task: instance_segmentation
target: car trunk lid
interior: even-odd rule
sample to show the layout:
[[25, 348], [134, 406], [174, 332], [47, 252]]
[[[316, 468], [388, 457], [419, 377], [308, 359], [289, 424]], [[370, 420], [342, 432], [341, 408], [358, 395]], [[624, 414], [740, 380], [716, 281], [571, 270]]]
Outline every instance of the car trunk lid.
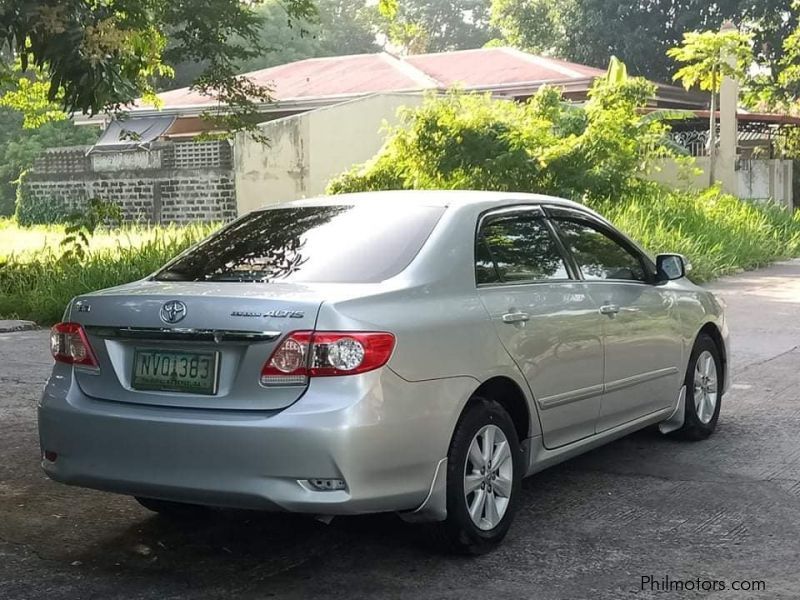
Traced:
[[[260, 373], [265, 361], [288, 332], [300, 330], [313, 330], [324, 293], [312, 285], [293, 283], [229, 283], [144, 281], [78, 298], [73, 305], [70, 319], [83, 325], [100, 364], [99, 372], [75, 367], [76, 379], [84, 393], [98, 399], [163, 406], [202, 408], [269, 410], [283, 408], [295, 402], [305, 391], [306, 385], [267, 387], [260, 385]], [[195, 380], [211, 387], [188, 392], [186, 381], [177, 375], [191, 375], [193, 368]], [[150, 361], [157, 366], [163, 363], [165, 371], [154, 384]]]

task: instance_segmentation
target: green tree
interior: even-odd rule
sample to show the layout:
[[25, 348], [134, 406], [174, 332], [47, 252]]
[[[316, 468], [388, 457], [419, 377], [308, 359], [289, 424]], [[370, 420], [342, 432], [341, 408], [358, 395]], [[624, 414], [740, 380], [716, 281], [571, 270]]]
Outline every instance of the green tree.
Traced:
[[[237, 66], [238, 72], [243, 73], [310, 58], [340, 55], [378, 52], [381, 47], [376, 43], [374, 31], [375, 8], [367, 5], [366, 0], [351, 1], [345, 0], [316, 0], [318, 16], [313, 19], [296, 19], [290, 28], [286, 23], [286, 12], [281, 0], [266, 0], [257, 9], [257, 14], [261, 21], [257, 33], [262, 50], [258, 54], [240, 61]], [[171, 65], [175, 72], [174, 77], [161, 78], [156, 86], [160, 90], [190, 86], [206, 66], [202, 62], [184, 61]]]
[[564, 21], [569, 6], [566, 0], [492, 0], [490, 16], [492, 25], [501, 36], [492, 42], [493, 46], [506, 44], [539, 54], [548, 54], [564, 55], [560, 45], [566, 37], [567, 33]]
[[[775, 109], [796, 114], [800, 111], [800, 23], [783, 40], [782, 49], [783, 53], [777, 63], [766, 72], [762, 71], [750, 79], [745, 95], [745, 99], [748, 104], [758, 108]], [[793, 0], [792, 9], [795, 14], [800, 13], [800, 0]]]
[[[784, 100], [796, 103], [800, 100], [800, 23], [798, 23], [795, 28], [786, 38], [783, 43], [783, 55], [780, 61], [780, 71], [777, 77], [778, 86], [781, 91]], [[794, 14], [800, 13], [800, 0], [794, 0], [792, 7]]]
[[391, 44], [399, 47], [408, 53], [440, 52], [483, 47], [492, 37], [493, 33], [490, 23], [490, 0], [379, 0], [378, 5], [378, 16], [377, 21], [378, 33], [385, 37]]
[[[215, 97], [226, 107], [225, 111], [208, 115], [232, 129], [248, 127], [257, 101], [269, 101], [269, 89], [237, 76], [239, 63], [263, 52], [259, 32], [258, 0], [4, 0], [0, 5], [0, 52], [17, 56], [22, 71], [36, 66], [48, 83], [46, 97], [49, 102], [58, 102], [66, 113], [116, 110], [140, 97], [154, 100], [154, 81], [172, 72], [168, 65], [189, 61], [204, 65], [192, 84], [195, 89]], [[283, 0], [288, 21], [314, 18], [315, 12], [312, 0]], [[0, 75], [8, 83], [17, 79], [8, 67]]]
[[0, 108], [0, 215], [5, 216], [13, 214], [16, 195], [16, 181], [22, 172], [32, 166], [34, 159], [46, 148], [90, 144], [96, 140], [99, 130], [93, 127], [77, 127], [69, 120], [50, 121], [34, 129], [23, 129], [23, 115], [12, 109]]
[[710, 93], [709, 146], [709, 185], [713, 185], [715, 181], [716, 139], [716, 97], [724, 77], [742, 80], [753, 63], [752, 36], [733, 30], [689, 32], [684, 34], [682, 44], [667, 51], [668, 56], [683, 64], [674, 75], [674, 79], [681, 81], [686, 88], [697, 87]]
[[658, 81], [668, 81], [677, 69], [664, 53], [681, 42], [683, 33], [690, 31], [719, 29], [724, 21], [730, 20], [740, 29], [752, 34], [756, 61], [770, 72], [769, 81], [776, 81], [786, 66], [782, 62], [784, 41], [797, 26], [799, 11], [792, 8], [792, 0], [722, 0], [711, 2], [692, 0], [492, 0], [492, 21], [501, 34], [497, 43], [505, 43], [536, 52], [545, 52], [561, 58], [602, 68], [614, 54], [624, 60], [632, 73]]
[[270, 0], [258, 9], [262, 22], [258, 34], [265, 52], [241, 62], [240, 67], [243, 72], [265, 68], [308, 58], [377, 52], [381, 49], [376, 42], [373, 29], [374, 9], [363, 0], [317, 0], [318, 19], [313, 21], [305, 20], [297, 22], [293, 28], [286, 27], [285, 11], [280, 0]]

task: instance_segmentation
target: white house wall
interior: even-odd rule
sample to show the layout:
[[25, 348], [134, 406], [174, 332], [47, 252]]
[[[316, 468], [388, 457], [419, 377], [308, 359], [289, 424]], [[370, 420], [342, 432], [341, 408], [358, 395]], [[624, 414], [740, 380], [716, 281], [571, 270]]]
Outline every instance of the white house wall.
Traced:
[[[792, 174], [793, 164], [791, 160], [769, 159], [752, 159], [740, 163], [735, 171], [736, 183], [738, 187], [738, 196], [745, 199], [764, 200], [771, 199], [790, 208], [793, 207], [793, 199]], [[694, 172], [668, 159], [657, 161], [658, 168], [649, 174], [650, 179], [676, 188], [700, 190], [708, 187], [708, 157], [696, 157], [694, 167], [700, 172]]]
[[384, 123], [397, 124], [399, 107], [419, 105], [423, 100], [423, 95], [381, 94], [265, 123], [260, 127], [270, 142], [265, 145], [244, 132], [237, 135], [234, 146], [234, 170], [237, 194], [237, 208], [240, 215], [269, 204], [323, 194], [330, 179], [355, 165], [371, 158], [379, 151], [385, 140]]
[[755, 198], [771, 198], [791, 208], [793, 191], [792, 186], [792, 177], [793, 163], [789, 160], [767, 159], [755, 159], [753, 160], [745, 161], [737, 172], [739, 193], [740, 197]]

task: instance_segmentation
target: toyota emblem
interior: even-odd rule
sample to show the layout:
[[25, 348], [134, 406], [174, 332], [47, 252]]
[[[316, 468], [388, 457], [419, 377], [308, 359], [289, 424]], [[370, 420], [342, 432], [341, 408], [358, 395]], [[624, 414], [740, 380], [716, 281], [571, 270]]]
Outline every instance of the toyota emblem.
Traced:
[[176, 300], [168, 301], [161, 307], [160, 314], [161, 319], [166, 323], [173, 324], [182, 320], [186, 315], [187, 310], [186, 306], [182, 301]]

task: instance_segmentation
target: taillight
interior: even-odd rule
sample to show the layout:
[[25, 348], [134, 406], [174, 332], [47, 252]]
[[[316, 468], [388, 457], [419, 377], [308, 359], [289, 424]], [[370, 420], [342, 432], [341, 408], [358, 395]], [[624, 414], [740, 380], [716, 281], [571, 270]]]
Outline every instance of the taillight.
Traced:
[[261, 385], [291, 385], [306, 384], [308, 377], [349, 375], [362, 373], [379, 368], [388, 362], [395, 343], [394, 334], [382, 332], [323, 332], [297, 331], [289, 334], [274, 351], [261, 370]]
[[50, 343], [51, 353], [56, 361], [94, 369], [98, 369], [99, 365], [82, 326], [76, 323], [58, 323], [51, 328]]
[[263, 385], [294, 385], [306, 383], [308, 374], [308, 349], [311, 339], [311, 332], [305, 331], [291, 333], [283, 340], [263, 366], [260, 380]]

